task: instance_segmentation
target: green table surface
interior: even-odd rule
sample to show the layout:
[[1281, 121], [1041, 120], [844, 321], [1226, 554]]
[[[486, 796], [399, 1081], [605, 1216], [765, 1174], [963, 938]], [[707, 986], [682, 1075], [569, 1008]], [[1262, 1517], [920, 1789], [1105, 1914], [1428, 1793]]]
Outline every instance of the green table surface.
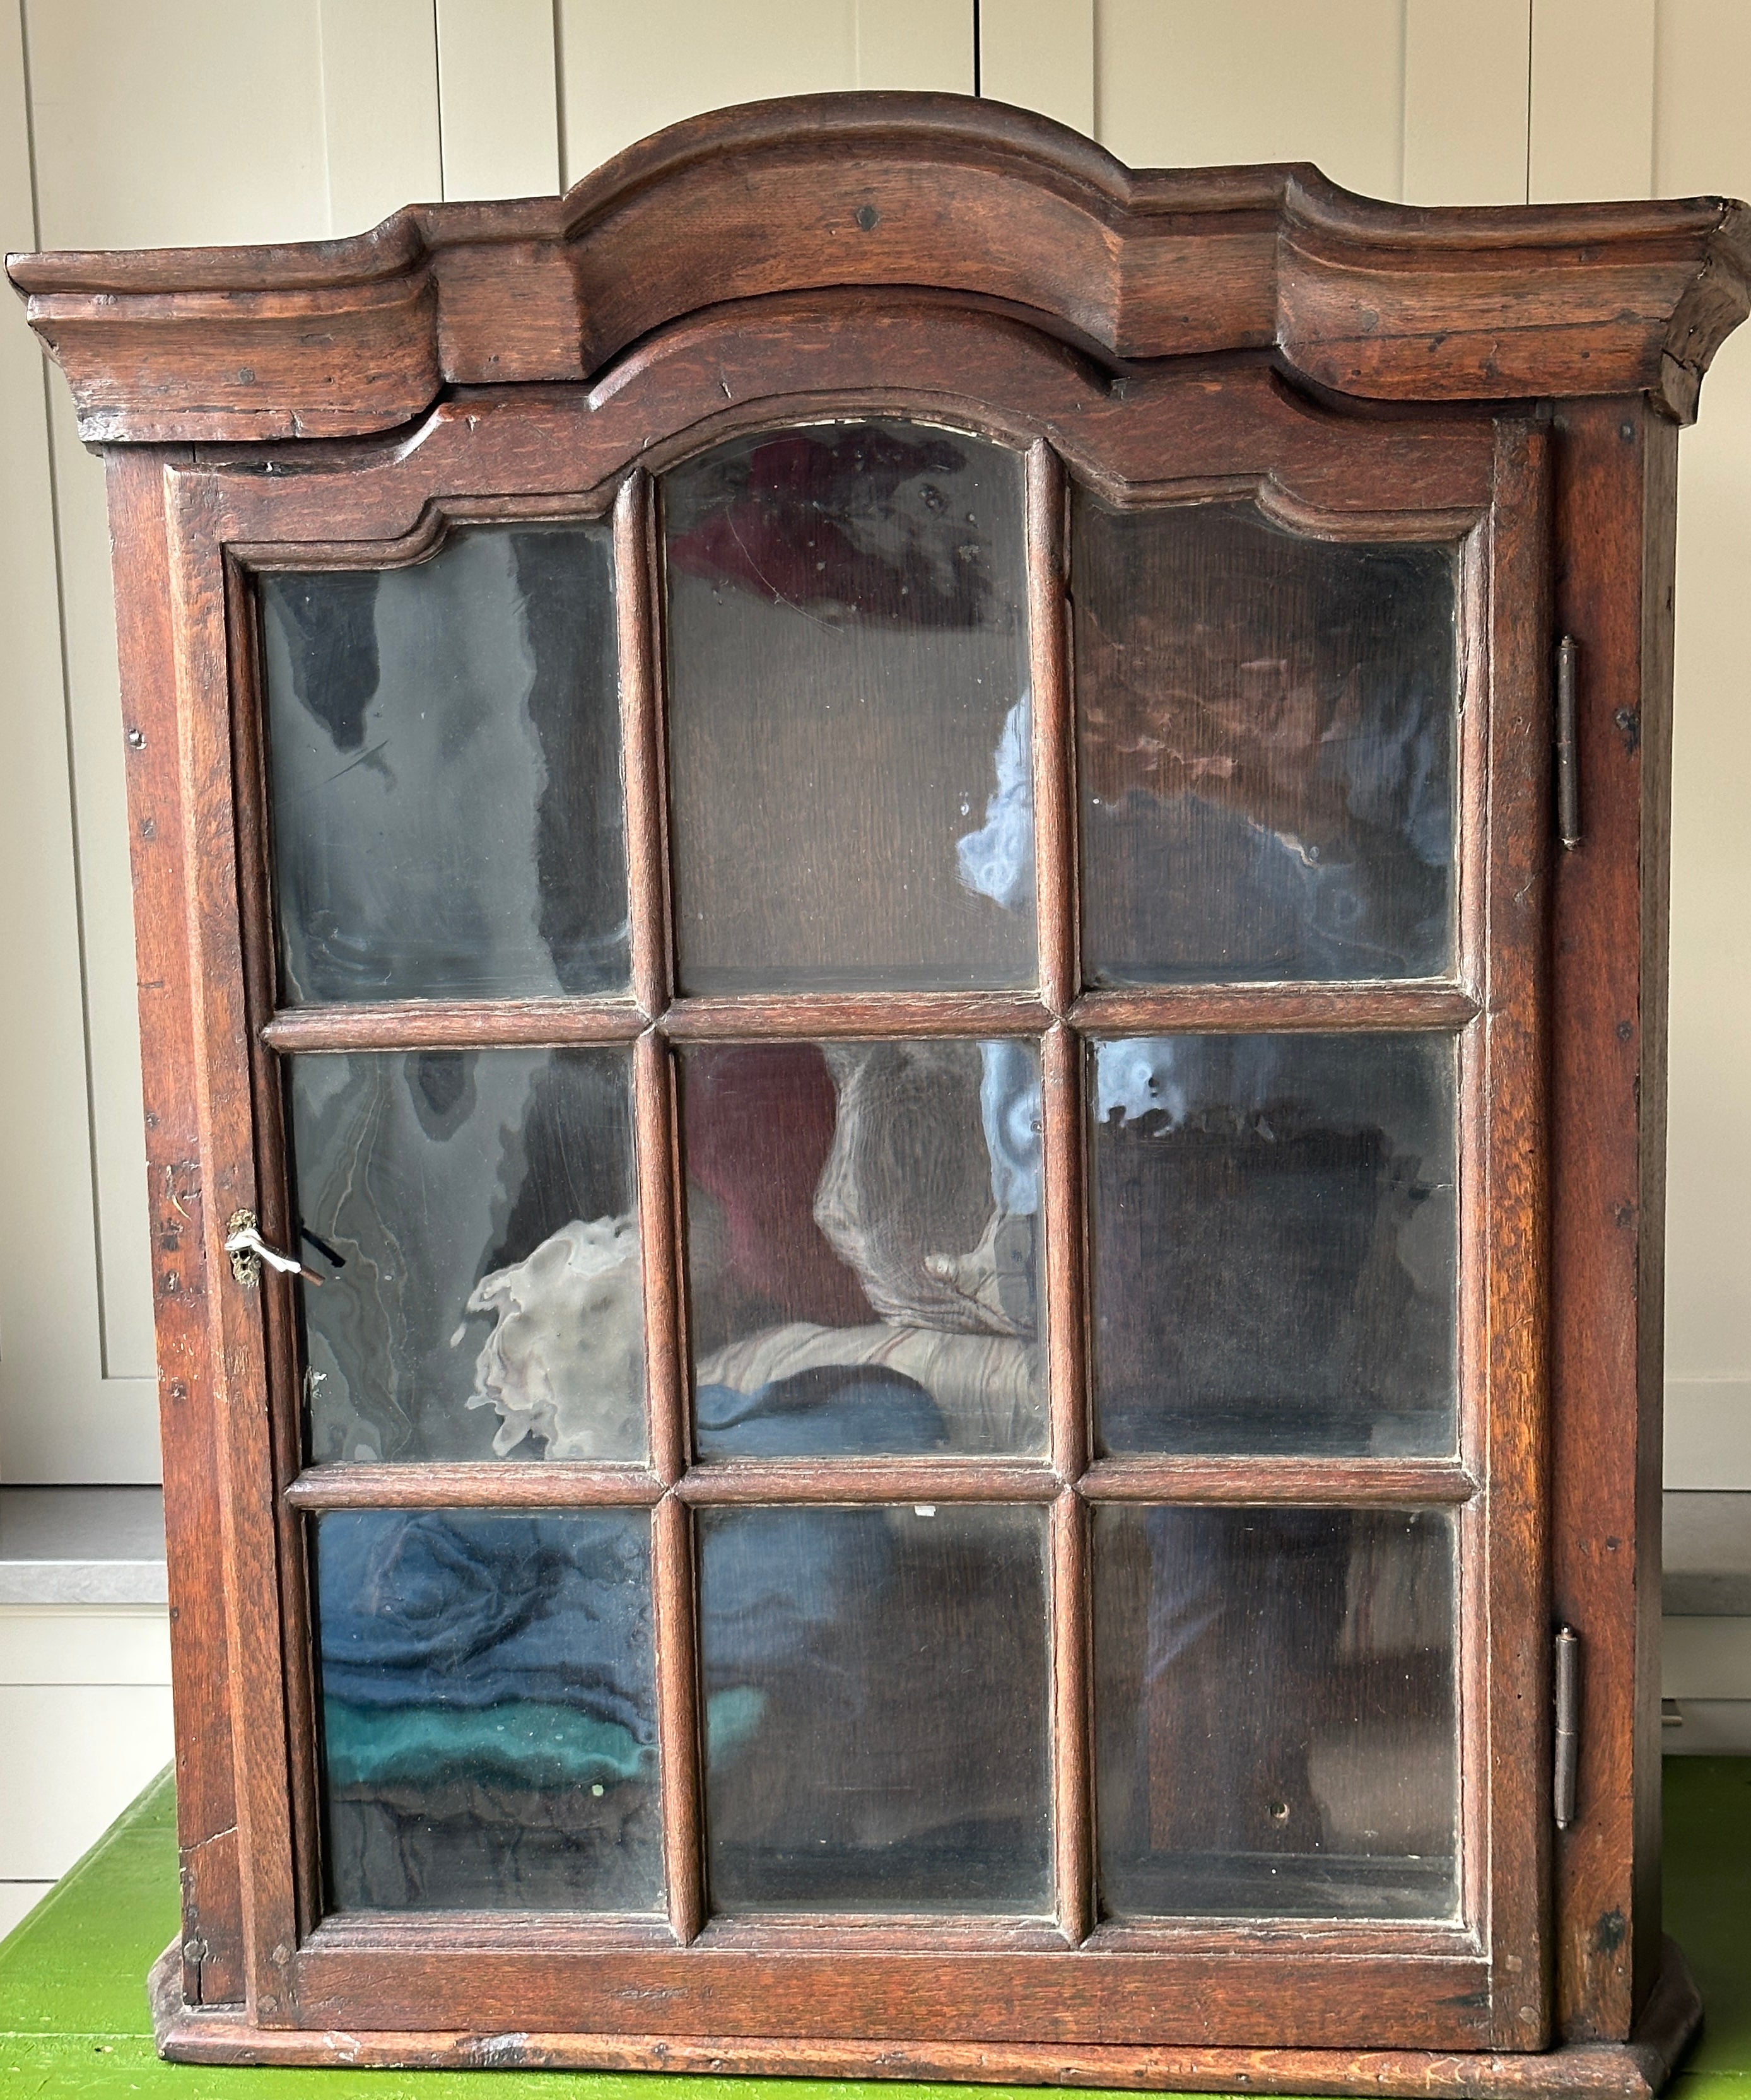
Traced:
[[[1008, 2089], [869, 2085], [840, 2081], [748, 2080], [646, 2074], [212, 2068], [163, 2064], [154, 2054], [144, 1988], [145, 1972], [178, 1926], [173, 1786], [165, 1774], [0, 1945], [0, 2100], [58, 2100], [83, 2094], [178, 2096], [179, 2100], [311, 2100], [369, 2094], [372, 2100], [902, 2100], [903, 2094], [953, 2094], [995, 2100]], [[1675, 2100], [1751, 2100], [1751, 1758], [1691, 1758], [1668, 1760], [1665, 1776], [1666, 1923], [1689, 1955], [1707, 2007], [1703, 2038], [1669, 2089]]]

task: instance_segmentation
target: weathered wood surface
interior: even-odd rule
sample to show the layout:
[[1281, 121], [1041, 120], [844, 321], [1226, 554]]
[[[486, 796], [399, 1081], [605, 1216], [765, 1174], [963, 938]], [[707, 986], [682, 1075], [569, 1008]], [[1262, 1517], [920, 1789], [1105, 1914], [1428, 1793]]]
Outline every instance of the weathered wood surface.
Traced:
[[36, 327], [68, 372], [88, 442], [297, 438], [385, 430], [417, 418], [445, 386], [594, 379], [625, 347], [690, 311], [801, 287], [925, 284], [1027, 309], [1114, 363], [1274, 347], [1288, 368], [1322, 387], [1375, 400], [1463, 400], [1645, 390], [1679, 421], [1693, 417], [1700, 381], [1719, 341], [1744, 315], [1751, 236], [1744, 208], [1717, 198], [1581, 206], [1423, 210], [1374, 202], [1340, 190], [1308, 165], [1132, 173], [1084, 138], [1033, 114], [959, 97], [878, 94], [774, 100], [690, 119], [630, 149], [557, 199], [409, 207], [358, 237], [273, 247], [15, 256], [8, 266]]

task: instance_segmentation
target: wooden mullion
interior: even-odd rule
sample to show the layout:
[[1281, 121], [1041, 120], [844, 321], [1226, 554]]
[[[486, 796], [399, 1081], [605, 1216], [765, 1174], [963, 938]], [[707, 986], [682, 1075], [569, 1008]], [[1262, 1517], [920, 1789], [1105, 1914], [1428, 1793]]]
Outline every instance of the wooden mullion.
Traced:
[[1089, 1646], [1090, 1546], [1088, 1511], [1074, 1489], [1065, 1488], [1054, 1505], [1051, 1520], [1051, 1603], [1053, 1873], [1056, 1913], [1061, 1931], [1073, 1947], [1083, 1942], [1094, 1924], [1093, 1802]]
[[1462, 1505], [1476, 1496], [1479, 1481], [1464, 1465], [1453, 1459], [1243, 1456], [1130, 1456], [1097, 1460], [1077, 1484], [1080, 1495], [1090, 1502], [1258, 1504], [1392, 1507]]
[[1458, 1030], [1475, 1018], [1480, 1004], [1468, 991], [1451, 984], [1411, 982], [1342, 984], [1268, 983], [1162, 985], [1088, 991], [1076, 1001], [1069, 1018], [1082, 1031], [1102, 1037], [1184, 1032]]
[[626, 854], [633, 999], [646, 1017], [655, 1018], [666, 1008], [673, 990], [664, 753], [664, 714], [658, 596], [659, 561], [654, 487], [648, 474], [636, 467], [621, 485], [613, 512], [613, 564], [626, 806]]
[[1050, 1693], [1054, 1911], [1061, 1932], [1073, 1947], [1083, 1941], [1095, 1921], [1088, 1608], [1090, 1526], [1074, 1486], [1088, 1460], [1085, 1308], [1081, 1043], [1062, 1023], [1081, 986], [1074, 718], [1070, 651], [1067, 483], [1062, 461], [1043, 439], [1027, 455], [1025, 505], [1037, 938], [1041, 1001], [1055, 1019], [1041, 1043], [1043, 1171], [1039, 1229], [1052, 1466], [1065, 1488], [1053, 1504], [1050, 1524]]
[[1078, 1037], [1061, 1023], [1048, 1032], [1042, 1046], [1043, 1166], [1040, 1231], [1043, 1246], [1045, 1332], [1052, 1461], [1059, 1478], [1073, 1483], [1087, 1464], [1088, 1449], [1083, 1251], [1086, 1229], [1083, 1211], [1082, 1046]]
[[664, 1878], [669, 1929], [683, 1946], [696, 1939], [703, 1925], [705, 1899], [702, 1840], [699, 1709], [696, 1653], [696, 1591], [690, 1511], [673, 1492], [658, 1503], [652, 1527], [656, 1661], [656, 1696]]
[[741, 1505], [862, 1505], [975, 1502], [1047, 1503], [1055, 1500], [1061, 1485], [1045, 1462], [959, 1459], [944, 1456], [928, 1458], [869, 1458], [742, 1462], [694, 1467], [680, 1480], [676, 1492], [685, 1502], [696, 1507], [731, 1507]]
[[521, 1045], [540, 1047], [631, 1042], [647, 1025], [646, 1017], [631, 1000], [527, 999], [427, 1000], [364, 1004], [337, 1004], [279, 1011], [260, 1029], [262, 1042], [281, 1054], [354, 1051], [392, 1051]]
[[1030, 995], [934, 992], [765, 995], [723, 998], [682, 998], [672, 1004], [658, 1024], [664, 1035], [676, 1042], [885, 1039], [911, 1037], [983, 1039], [1023, 1036], [1041, 1033], [1052, 1017], [1043, 1004]]
[[[620, 489], [613, 514], [615, 584], [626, 799], [628, 884], [633, 1001], [653, 1023], [667, 1010], [673, 991], [673, 950], [667, 824], [664, 682], [661, 670], [655, 492], [649, 474], [635, 467]], [[670, 1490], [686, 1470], [690, 1445], [686, 1360], [680, 1260], [680, 1175], [673, 1057], [655, 1026], [638, 1036], [633, 1058], [633, 1097], [651, 1455], [656, 1483]], [[683, 1946], [696, 1938], [703, 1921], [695, 1590], [690, 1513], [673, 1492], [664, 1494], [653, 1510], [651, 1563], [662, 1846], [668, 1927]]]
[[462, 1462], [335, 1464], [309, 1467], [284, 1491], [284, 1500], [293, 1508], [311, 1511], [399, 1508], [652, 1507], [665, 1490], [656, 1474], [644, 1467], [585, 1466], [561, 1461], [537, 1463], [512, 1460]]
[[1092, 1723], [1088, 1653], [1089, 1527], [1075, 1489], [1088, 1461], [1083, 1203], [1082, 1045], [1061, 1022], [1048, 1033], [1042, 1048], [1043, 1154], [1042, 1233], [1052, 1470], [1065, 1487], [1053, 1507], [1051, 1529], [1051, 1685], [1054, 1907], [1061, 1929], [1073, 1945], [1079, 1943], [1093, 1925]]
[[1075, 744], [1071, 690], [1067, 571], [1067, 492], [1063, 464], [1050, 445], [1042, 439], [1029, 448], [1025, 468], [1026, 577], [1028, 602], [1036, 912], [1040, 993], [1051, 1013], [1061, 1017], [1067, 1011], [1080, 986], [1076, 835]]

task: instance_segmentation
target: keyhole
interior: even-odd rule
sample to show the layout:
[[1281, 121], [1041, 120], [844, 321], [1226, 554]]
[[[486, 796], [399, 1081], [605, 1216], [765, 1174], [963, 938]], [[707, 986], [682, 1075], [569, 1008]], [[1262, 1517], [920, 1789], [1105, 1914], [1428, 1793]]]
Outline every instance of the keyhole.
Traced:
[[1268, 1805], [1268, 1811], [1272, 1820], [1279, 1823], [1287, 1822], [1290, 1813], [1289, 1804], [1281, 1801], [1272, 1801]]

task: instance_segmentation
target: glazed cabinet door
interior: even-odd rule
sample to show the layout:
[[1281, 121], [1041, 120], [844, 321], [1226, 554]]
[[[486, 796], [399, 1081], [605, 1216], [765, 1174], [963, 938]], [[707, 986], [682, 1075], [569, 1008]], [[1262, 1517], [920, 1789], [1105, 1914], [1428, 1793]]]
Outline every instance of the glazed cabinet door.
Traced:
[[242, 1244], [207, 1311], [227, 1366], [226, 1575], [250, 2006], [264, 2026], [600, 2035], [606, 2061], [672, 2061], [690, 2037], [791, 2036], [771, 2061], [800, 2069], [932, 2045], [1535, 2048], [1548, 2039], [1541, 981], [1549, 792], [1545, 462], [1532, 422], [1342, 417], [1299, 399], [1264, 364], [1111, 373], [995, 314], [849, 295], [761, 303], [659, 336], [593, 392], [458, 393], [411, 443], [338, 445], [286, 475], [265, 455], [161, 470], [189, 731], [181, 780], [214, 868], [201, 926], [208, 1233], [258, 1231], [296, 1276]]

